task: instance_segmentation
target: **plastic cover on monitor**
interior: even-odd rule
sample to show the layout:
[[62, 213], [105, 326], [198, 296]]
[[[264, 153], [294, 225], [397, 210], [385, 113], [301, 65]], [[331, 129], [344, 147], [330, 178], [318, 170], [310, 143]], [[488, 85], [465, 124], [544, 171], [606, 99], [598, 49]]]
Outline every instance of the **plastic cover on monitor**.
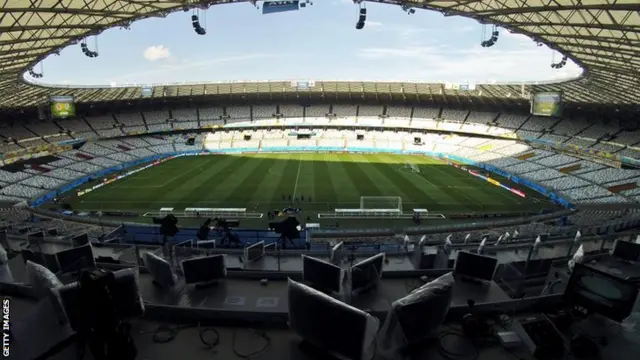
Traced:
[[454, 281], [452, 273], [448, 273], [412, 291], [409, 295], [393, 302], [383, 325], [377, 337], [378, 347], [380, 354], [387, 358], [392, 358], [401, 350], [407, 346], [420, 343], [436, 335], [440, 326], [444, 321], [451, 305], [453, 294], [453, 285]]
[[379, 328], [379, 321], [365, 312], [342, 302], [312, 288], [289, 279], [288, 284], [289, 325], [291, 329], [297, 333], [304, 339], [315, 346], [326, 351], [332, 355], [344, 359], [365, 360], [372, 359], [375, 354], [375, 337]]
[[184, 277], [187, 284], [204, 283], [220, 279], [226, 277], [227, 273], [226, 264], [226, 254], [218, 254], [216, 255], [189, 259], [181, 261], [181, 266]]
[[145, 266], [151, 275], [154, 281], [159, 285], [163, 287], [171, 287], [177, 284], [177, 278], [170, 263], [166, 260], [157, 255], [147, 251], [144, 255], [144, 260]]

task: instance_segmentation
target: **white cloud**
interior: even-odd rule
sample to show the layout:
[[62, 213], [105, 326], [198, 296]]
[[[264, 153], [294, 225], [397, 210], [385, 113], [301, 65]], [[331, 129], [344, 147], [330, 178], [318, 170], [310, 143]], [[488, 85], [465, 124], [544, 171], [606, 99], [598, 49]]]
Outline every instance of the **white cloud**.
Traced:
[[418, 81], [425, 79], [432, 82], [435, 78], [453, 82], [473, 82], [482, 83], [514, 81], [536, 81], [566, 78], [578, 76], [582, 71], [578, 66], [570, 62], [561, 70], [555, 70], [550, 67], [551, 59], [549, 50], [532, 45], [525, 47], [518, 46], [510, 49], [488, 48], [483, 48], [478, 45], [468, 48], [454, 48], [439, 46], [410, 46], [390, 48], [368, 48], [360, 49], [358, 56], [372, 61], [380, 60], [385, 62], [385, 71], [393, 78], [414, 79]]
[[150, 47], [146, 48], [143, 54], [144, 58], [149, 61], [155, 61], [172, 57], [169, 49], [162, 45], [155, 45]]
[[172, 82], [177, 81], [174, 79], [168, 80], [163, 77], [170, 71], [174, 74], [184, 70], [189, 70], [207, 67], [207, 70], [212, 71], [223, 66], [238, 62], [282, 56], [287, 56], [288, 54], [283, 53], [281, 54], [251, 54], [220, 57], [202, 61], [180, 60], [175, 62], [170, 61], [152, 69], [145, 71], [124, 74], [118, 77], [117, 82], [121, 83], [166, 82], [164, 81]]
[[381, 22], [373, 21], [367, 21], [366, 23], [366, 27], [379, 27], [383, 25]]

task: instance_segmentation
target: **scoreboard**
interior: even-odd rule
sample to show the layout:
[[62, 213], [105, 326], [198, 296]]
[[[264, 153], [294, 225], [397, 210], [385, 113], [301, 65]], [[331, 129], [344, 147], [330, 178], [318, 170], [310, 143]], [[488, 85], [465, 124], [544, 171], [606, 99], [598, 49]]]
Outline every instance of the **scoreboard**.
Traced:
[[51, 116], [54, 118], [61, 118], [74, 117], [76, 114], [75, 108], [74, 97], [72, 96], [50, 96], [50, 104]]
[[541, 92], [533, 95], [531, 102], [531, 114], [538, 116], [545, 116], [558, 117], [562, 115], [563, 101], [562, 97], [562, 93], [558, 92]]

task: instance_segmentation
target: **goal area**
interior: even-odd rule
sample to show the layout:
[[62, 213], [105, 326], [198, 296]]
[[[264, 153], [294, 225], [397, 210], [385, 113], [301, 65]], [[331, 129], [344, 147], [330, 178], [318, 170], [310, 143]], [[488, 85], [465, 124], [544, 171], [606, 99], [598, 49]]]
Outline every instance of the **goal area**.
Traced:
[[395, 212], [402, 213], [403, 210], [402, 205], [402, 198], [397, 196], [361, 196], [360, 201], [360, 210], [365, 211], [376, 211], [388, 213], [391, 212]]

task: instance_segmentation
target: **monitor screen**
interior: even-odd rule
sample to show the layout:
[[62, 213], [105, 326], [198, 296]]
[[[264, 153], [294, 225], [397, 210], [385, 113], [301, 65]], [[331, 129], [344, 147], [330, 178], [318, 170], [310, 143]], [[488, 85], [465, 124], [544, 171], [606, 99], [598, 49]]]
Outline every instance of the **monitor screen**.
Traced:
[[211, 256], [184, 260], [181, 264], [184, 277], [187, 284], [204, 283], [226, 277], [225, 254], [218, 254]]
[[147, 251], [144, 255], [144, 264], [156, 284], [165, 287], [170, 288], [176, 284], [177, 278], [174, 273], [174, 272], [170, 262], [155, 254]]
[[302, 255], [303, 265], [303, 269], [302, 274], [303, 278], [306, 282], [310, 283], [312, 287], [316, 287], [323, 291], [327, 291], [340, 292], [341, 284], [341, 278], [342, 272], [341, 268], [328, 262], [315, 258], [304, 255]]
[[343, 255], [344, 242], [340, 242], [333, 247], [331, 251], [330, 260], [331, 263], [336, 265], [340, 265]]
[[197, 244], [196, 244], [198, 248], [207, 249], [212, 249], [216, 247], [216, 241], [214, 240], [207, 240], [203, 241], [197, 241]]
[[352, 291], [358, 291], [366, 289], [375, 285], [380, 280], [382, 273], [385, 256], [384, 252], [376, 255], [358, 263], [351, 268], [352, 284]]
[[454, 266], [454, 275], [476, 279], [490, 281], [492, 280], [498, 264], [497, 258], [484, 255], [471, 253], [467, 251], [459, 251]]
[[87, 233], [79, 235], [73, 237], [71, 240], [72, 246], [76, 247], [77, 246], [81, 246], [85, 245], [89, 243], [89, 238]]
[[612, 255], [623, 260], [632, 261], [636, 261], [640, 260], [640, 244], [620, 240], [616, 240], [613, 250]]
[[84, 269], [95, 268], [96, 266], [91, 244], [84, 245], [61, 251], [56, 254], [61, 273], [76, 272]]
[[259, 260], [264, 254], [265, 251], [264, 246], [264, 241], [262, 241], [257, 243], [246, 248], [245, 249], [245, 259], [250, 262]]
[[193, 246], [193, 240], [188, 240], [186, 241], [185, 241], [178, 243], [175, 244], [174, 247], [183, 247], [192, 248]]
[[585, 307], [590, 312], [597, 313], [614, 321], [620, 322], [630, 315], [634, 306], [638, 293], [638, 288], [631, 282], [592, 268], [583, 264], [576, 263], [564, 293], [563, 300], [570, 305]]

